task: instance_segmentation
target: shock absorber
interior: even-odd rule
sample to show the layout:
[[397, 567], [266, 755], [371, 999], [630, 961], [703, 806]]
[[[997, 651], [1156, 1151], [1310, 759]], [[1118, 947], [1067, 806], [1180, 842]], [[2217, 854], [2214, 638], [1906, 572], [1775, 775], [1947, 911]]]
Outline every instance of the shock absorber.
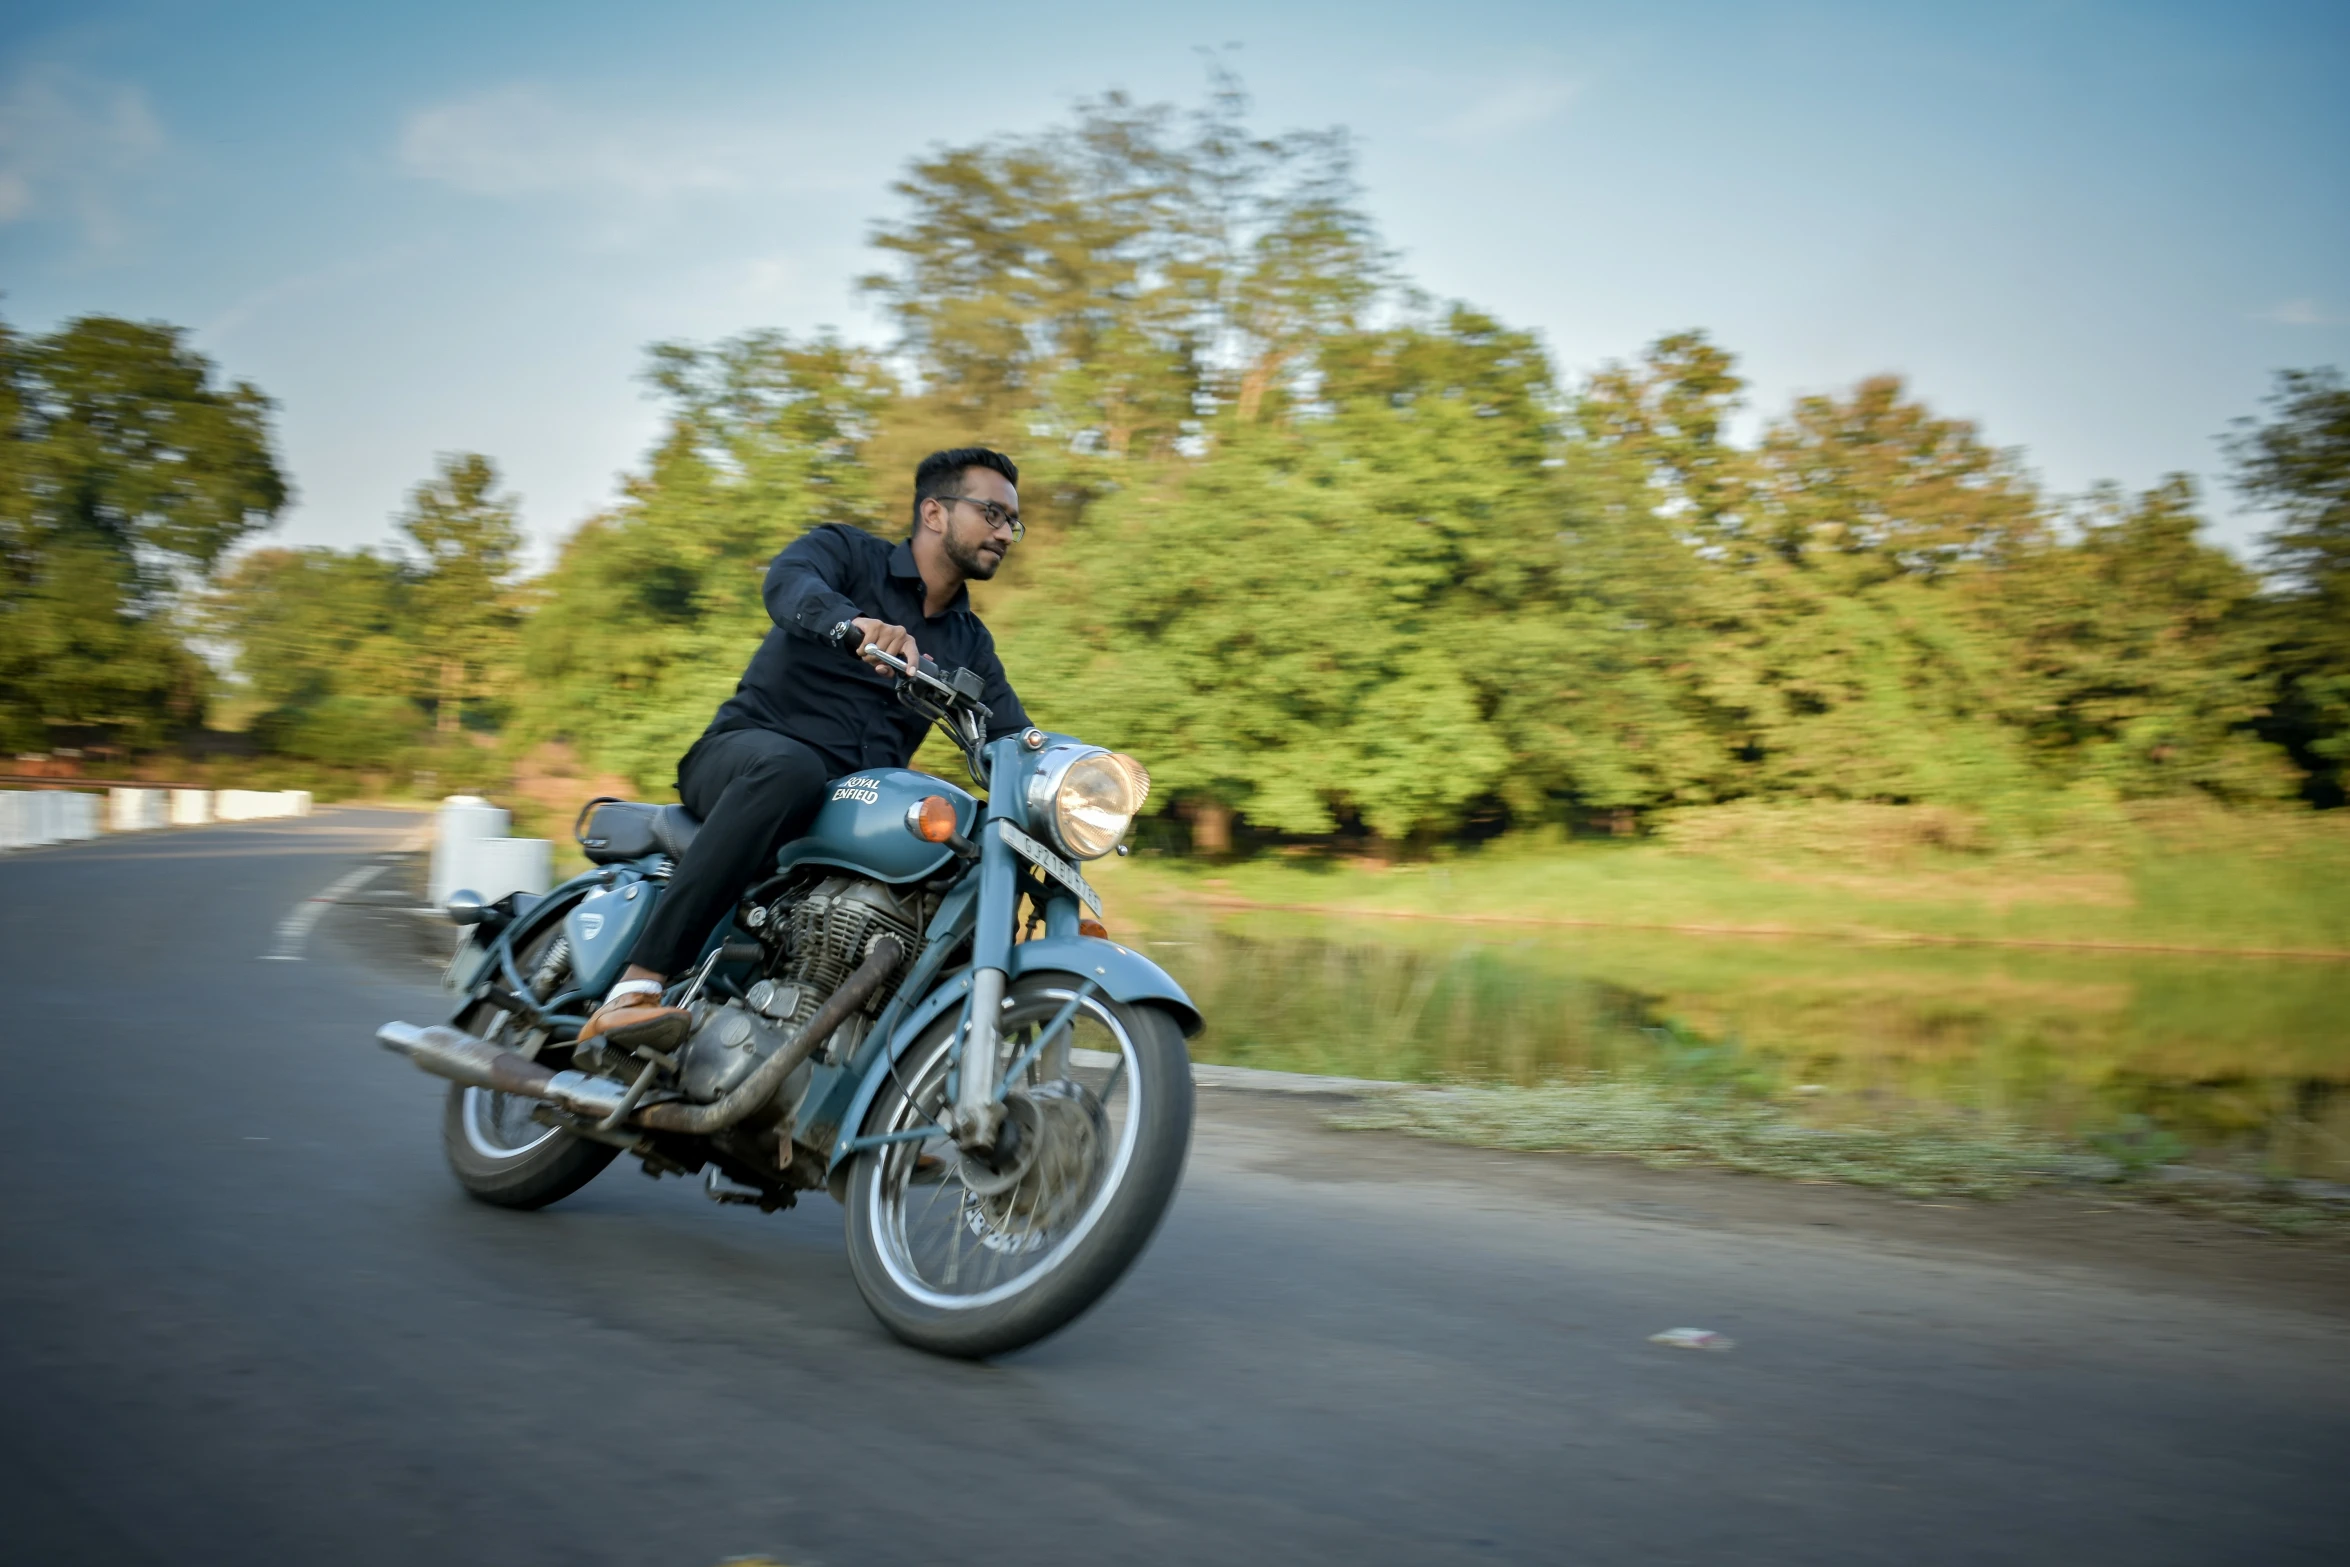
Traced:
[[546, 952], [530, 980], [530, 986], [535, 999], [544, 1002], [553, 996], [560, 987], [569, 966], [571, 951], [567, 937], [558, 935]]

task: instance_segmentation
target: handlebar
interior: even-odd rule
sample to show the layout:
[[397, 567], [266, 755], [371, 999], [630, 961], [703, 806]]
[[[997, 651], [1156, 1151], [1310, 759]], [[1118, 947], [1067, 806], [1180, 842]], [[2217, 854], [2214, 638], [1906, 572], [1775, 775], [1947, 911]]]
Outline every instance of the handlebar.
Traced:
[[860, 651], [860, 657], [880, 662], [898, 672], [901, 677], [930, 688], [954, 705], [971, 705], [979, 702], [979, 681], [967, 670], [957, 668], [951, 681], [915, 666], [869, 642]]
[[899, 672], [900, 679], [896, 687], [899, 701], [943, 727], [962, 751], [974, 781], [985, 788], [988, 774], [984, 753], [989, 710], [983, 700], [984, 680], [968, 668], [957, 668], [945, 677], [917, 667], [869, 642], [861, 648], [861, 656]]

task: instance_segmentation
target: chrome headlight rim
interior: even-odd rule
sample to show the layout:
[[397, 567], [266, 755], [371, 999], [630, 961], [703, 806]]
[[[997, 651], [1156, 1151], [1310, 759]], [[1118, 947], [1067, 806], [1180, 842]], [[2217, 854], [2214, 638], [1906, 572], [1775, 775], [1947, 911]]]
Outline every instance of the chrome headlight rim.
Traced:
[[1104, 746], [1062, 741], [1046, 747], [1028, 781], [1025, 804], [1031, 831], [1042, 835], [1058, 852], [1080, 861], [1105, 858], [1125, 836], [1125, 829], [1105, 847], [1088, 853], [1071, 846], [1064, 835], [1057, 806], [1059, 795], [1072, 767], [1093, 757], [1119, 758], [1139, 775], [1141, 795], [1135, 812], [1128, 816], [1127, 831], [1148, 795], [1148, 775], [1134, 759]]

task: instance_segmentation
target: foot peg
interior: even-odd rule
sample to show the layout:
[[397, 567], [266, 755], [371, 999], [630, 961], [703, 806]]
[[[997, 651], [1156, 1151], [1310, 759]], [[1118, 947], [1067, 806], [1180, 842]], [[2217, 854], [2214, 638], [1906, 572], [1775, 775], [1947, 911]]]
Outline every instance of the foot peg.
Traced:
[[763, 1212], [772, 1212], [796, 1206], [794, 1194], [788, 1191], [770, 1192], [737, 1184], [725, 1178], [715, 1165], [705, 1166], [704, 1192], [714, 1201], [721, 1203], [758, 1206]]
[[693, 1017], [685, 1008], [648, 1005], [612, 1007], [598, 1010], [581, 1030], [577, 1040], [582, 1044], [599, 1039], [624, 1052], [649, 1051], [666, 1057], [686, 1040]]

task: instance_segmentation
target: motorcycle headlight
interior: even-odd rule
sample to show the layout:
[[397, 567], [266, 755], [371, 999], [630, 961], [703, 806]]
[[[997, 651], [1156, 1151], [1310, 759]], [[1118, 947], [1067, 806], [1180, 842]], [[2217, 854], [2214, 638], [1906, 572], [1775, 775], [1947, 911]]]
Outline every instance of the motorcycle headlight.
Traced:
[[1149, 796], [1149, 775], [1135, 759], [1122, 753], [1084, 749], [1036, 774], [1030, 792], [1031, 817], [1042, 824], [1057, 847], [1075, 859], [1094, 859], [1112, 852]]

